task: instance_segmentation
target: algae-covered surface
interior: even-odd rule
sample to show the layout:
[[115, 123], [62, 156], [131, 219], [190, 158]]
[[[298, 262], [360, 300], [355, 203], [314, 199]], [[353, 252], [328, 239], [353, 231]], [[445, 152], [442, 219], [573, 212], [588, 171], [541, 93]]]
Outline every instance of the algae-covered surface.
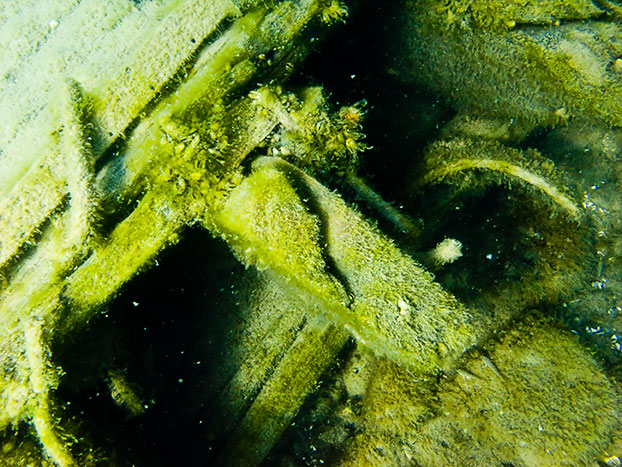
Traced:
[[622, 466], [622, 35], [622, 4], [616, 1], [405, 0], [384, 4], [363, 0], [143, 0], [9, 1], [0, 6], [0, 460], [2, 466], [330, 465], [341, 466]]

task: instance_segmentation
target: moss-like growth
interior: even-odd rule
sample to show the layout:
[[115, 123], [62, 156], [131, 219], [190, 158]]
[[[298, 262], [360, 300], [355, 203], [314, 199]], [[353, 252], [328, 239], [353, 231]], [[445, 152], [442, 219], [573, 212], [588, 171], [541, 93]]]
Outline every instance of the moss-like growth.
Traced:
[[[418, 449], [421, 458], [472, 459], [486, 463], [500, 460], [520, 465], [574, 465], [588, 462], [599, 454], [608, 444], [607, 435], [617, 423], [618, 397], [598, 364], [587, 355], [575, 337], [567, 332], [538, 321], [528, 321], [510, 332], [490, 352], [488, 357], [475, 355], [465, 368], [466, 373], [458, 375], [439, 399], [444, 412], [450, 414], [431, 422], [423, 431], [424, 437], [431, 440], [445, 432], [456, 441], [452, 453]], [[495, 374], [490, 362], [497, 368], [502, 378]]]
[[[495, 465], [499, 464], [568, 466], [586, 464], [598, 456], [608, 443], [608, 434], [617, 426], [618, 396], [600, 367], [585, 351], [575, 336], [542, 318], [530, 316], [496, 342], [488, 344], [486, 354], [474, 353], [453, 379], [436, 392], [432, 384], [412, 383], [398, 368], [380, 362], [365, 397], [365, 408], [361, 418], [364, 433], [353, 439], [354, 448], [341, 465], [400, 465], [411, 463], [433, 466], [452, 465]], [[396, 449], [395, 436], [408, 441]]]
[[272, 144], [269, 152], [321, 174], [331, 171], [353, 170], [357, 164], [359, 153], [367, 149], [361, 131], [365, 102], [360, 102], [354, 105], [340, 108], [337, 112], [331, 112], [322, 89], [318, 87], [304, 88], [298, 97], [285, 94], [281, 88], [264, 87], [253, 94], [275, 117], [280, 124], [279, 130], [272, 138]]
[[[134, 342], [110, 339], [104, 328], [123, 335], [118, 315], [99, 313], [140, 273], [160, 260], [161, 252], [180, 240], [187, 226], [208, 229], [224, 254], [231, 248], [247, 269], [237, 266], [235, 279], [225, 280], [221, 269], [209, 270], [204, 283], [228, 299], [204, 299], [189, 319], [174, 298], [168, 306], [195, 331], [213, 368], [201, 374], [198, 359], [191, 364], [200, 394], [193, 410], [163, 408], [166, 441], [189, 434], [174, 425], [192, 418], [191, 436], [213, 442], [214, 453], [205, 456], [222, 464], [260, 464], [306, 403], [349, 340], [365, 355], [365, 378], [343, 377], [344, 390], [361, 404], [349, 403], [341, 424], [360, 431], [343, 459], [362, 464], [463, 463], [473, 459], [493, 463], [546, 463], [549, 459], [537, 440], [529, 451], [506, 442], [511, 437], [538, 439], [577, 462], [588, 462], [614, 432], [617, 398], [609, 381], [574, 337], [541, 318], [513, 322], [525, 308], [569, 296], [590, 273], [580, 251], [592, 233], [580, 206], [553, 164], [534, 150], [518, 150], [494, 141], [518, 143], [534, 124], [553, 125], [577, 116], [591, 123], [619, 124], [619, 58], [603, 66], [620, 51], [618, 25], [600, 20], [617, 13], [607, 2], [534, 3], [466, 1], [410, 3], [410, 38], [420, 41], [412, 54], [423, 72], [419, 76], [466, 114], [477, 111], [478, 118], [459, 121], [425, 152], [416, 192], [425, 194], [443, 181], [458, 187], [454, 195], [488, 194], [491, 184], [517, 185], [514, 214], [528, 202], [535, 219], [519, 219], [529, 238], [511, 245], [524, 264], [507, 264], [503, 280], [472, 281], [466, 268], [458, 273], [468, 308], [436, 281], [431, 273], [401, 250], [369, 218], [319, 181], [350, 186], [404, 231], [420, 233], [396, 207], [391, 207], [356, 174], [358, 154], [366, 148], [361, 128], [364, 102], [332, 111], [322, 87], [304, 87], [291, 94], [280, 86], [314, 44], [318, 26], [340, 22], [348, 9], [336, 0], [200, 2], [188, 0], [153, 6], [145, 26], [124, 53], [108, 56], [111, 72], [80, 83], [66, 80], [60, 104], [25, 123], [8, 122], [6, 155], [15, 154], [33, 132], [39, 135], [26, 158], [0, 160], [12, 169], [0, 175], [0, 215], [3, 294], [0, 305], [0, 428], [8, 434], [26, 425], [39, 443], [44, 463], [66, 466], [93, 462], [82, 426], [60, 422], [57, 397], [82, 391], [79, 385], [98, 385], [111, 403], [123, 406], [138, 424], [152, 416], [158, 397], [142, 399], [140, 392], [177, 397], [178, 390], [154, 381], [157, 370], [138, 370], [143, 379], [136, 387], [126, 369], [98, 354], [110, 341], [133, 348]], [[457, 241], [443, 243], [427, 256], [436, 272], [460, 256]], [[126, 32], [134, 6], [118, 1], [103, 17]], [[89, 365], [79, 366], [72, 355], [89, 345], [72, 339], [81, 333], [101, 339]], [[174, 334], [166, 327], [147, 352], [167, 347]], [[0, 460], [31, 461], [33, 454], [16, 449]], [[94, 241], [96, 212], [102, 210], [101, 237]], [[195, 428], [207, 419], [223, 421], [203, 432]], [[50, 101], [43, 84], [33, 102]], [[62, 428], [77, 432], [79, 443], [72, 444]], [[538, 415], [537, 431], [522, 405]], [[54, 356], [65, 355], [66, 378]], [[465, 53], [478, 62], [462, 70]], [[80, 7], [75, 16], [87, 24], [91, 20]], [[481, 83], [482, 72], [499, 81]], [[576, 19], [590, 19], [589, 24], [569, 24]], [[0, 87], [1, 100], [13, 95]], [[121, 436], [105, 433], [105, 443]], [[451, 449], [437, 446], [451, 438]], [[439, 202], [446, 210], [453, 198]], [[78, 418], [90, 416], [80, 408]]]
[[[475, 185], [484, 185], [497, 181], [510, 185], [513, 183], [520, 184], [537, 193], [542, 193], [537, 198], [552, 207], [554, 211], [559, 211], [573, 220], [578, 220], [581, 215], [580, 208], [556, 171], [553, 162], [545, 158], [535, 150], [521, 151], [493, 142], [456, 139], [434, 143], [429, 149], [424, 161], [426, 165], [421, 183], [425, 185], [442, 182], [456, 183], [463, 187], [475, 188]], [[477, 176], [472, 175], [476, 171]]]
[[509, 120], [514, 119], [529, 125], [555, 125], [576, 117], [590, 122], [621, 126], [622, 78], [615, 63], [622, 53], [621, 30], [617, 23], [604, 20], [609, 12], [606, 8], [587, 1], [562, 2], [460, 1], [439, 5], [435, 2], [410, 2], [408, 9], [410, 17], [404, 38], [411, 50], [411, 60], [405, 60], [406, 75], [444, 96], [458, 109], [468, 113]]
[[435, 12], [449, 24], [463, 21], [473, 28], [483, 30], [512, 30], [518, 25], [539, 25], [543, 26], [557, 24], [563, 21], [583, 20], [598, 17], [604, 14], [603, 9], [598, 7], [592, 0], [580, 0], [568, 2], [546, 1], [523, 1], [519, 2], [512, 0], [491, 1], [483, 0], [452, 0], [436, 7]]
[[[279, 159], [264, 158], [257, 161], [257, 171], [234, 191], [215, 220], [225, 239], [233, 245], [246, 262], [276, 271], [313, 300], [319, 300], [328, 317], [350, 331], [361, 342], [378, 355], [387, 357], [411, 369], [428, 373], [451, 367], [455, 359], [476, 342], [469, 313], [455, 299], [432, 280], [431, 274], [398, 250], [391, 242], [339, 197], [299, 170]], [[299, 188], [300, 195], [291, 188], [292, 183]]]

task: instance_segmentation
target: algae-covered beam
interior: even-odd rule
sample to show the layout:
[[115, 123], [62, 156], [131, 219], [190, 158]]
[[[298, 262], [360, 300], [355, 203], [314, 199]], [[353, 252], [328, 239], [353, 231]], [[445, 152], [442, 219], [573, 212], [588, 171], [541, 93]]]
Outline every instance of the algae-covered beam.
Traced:
[[[93, 119], [98, 137], [94, 143], [96, 157], [100, 156], [105, 150], [158, 94], [180, 69], [187, 65], [196, 51], [221, 23], [241, 13], [230, 0], [221, 0], [206, 2], [199, 0], [176, 0], [156, 7], [146, 6], [140, 10], [131, 7], [130, 2], [116, 0], [105, 4], [90, 0], [79, 3], [59, 27], [50, 29], [40, 52], [21, 58], [25, 62], [23, 70], [14, 69], [12, 74], [20, 72], [19, 79], [3, 84], [2, 98], [6, 103], [6, 109], [16, 110], [4, 116], [7, 127], [3, 128], [8, 137], [2, 140], [2, 156], [0, 160], [0, 195], [5, 195], [32, 165], [50, 154], [53, 139], [48, 136], [58, 128], [55, 90], [65, 77], [77, 79], [93, 99]], [[26, 108], [28, 115], [21, 115]]]
[[[89, 113], [89, 119], [94, 122], [97, 135], [93, 142], [93, 153], [96, 160], [155, 97], [162, 92], [164, 86], [191, 57], [197, 48], [226, 18], [239, 12], [229, 0], [207, 3], [202, 1], [176, 2], [177, 7], [165, 12], [164, 19], [145, 31], [143, 44], [133, 55], [114, 65], [98, 84], [83, 83], [89, 98], [82, 103], [80, 111]], [[56, 132], [61, 124], [61, 119], [56, 120], [35, 117], [25, 127], [24, 134], [18, 133], [4, 145], [0, 165], [0, 227], [4, 233], [0, 245], [0, 269], [16, 255], [24, 243], [32, 239], [53, 210], [59, 207], [67, 193], [64, 155], [52, 135], [41, 142], [41, 135]], [[51, 90], [47, 95], [50, 106], [57, 105], [48, 114], [62, 115], [67, 104], [57, 104]]]
[[346, 329], [377, 355], [388, 358], [416, 372], [432, 373], [441, 370], [451, 370], [457, 358], [476, 342], [476, 333], [470, 313], [453, 297], [432, 280], [432, 275], [396, 248], [393, 243], [339, 197], [293, 166], [280, 159], [264, 157], [255, 162], [255, 172], [241, 183], [225, 201], [222, 209], [212, 218], [206, 220], [206, 224], [232, 245], [242, 261], [248, 264], [273, 270], [312, 302], [317, 303], [327, 319]]
[[[309, 0], [298, 2], [283, 2], [271, 10], [264, 7], [257, 8], [237, 20], [218, 38], [204, 48], [193, 67], [187, 71], [184, 82], [169, 95], [163, 98], [134, 131], [126, 152], [109, 163], [99, 174], [98, 190], [102, 196], [102, 201], [111, 210], [110, 203], [141, 191], [142, 187], [135, 180], [145, 175], [146, 168], [158, 154], [162, 129], [170, 125], [171, 120], [192, 126], [209, 117], [213, 103], [236, 96], [268, 72], [273, 78], [289, 71], [292, 65], [288, 60], [298, 61], [307, 54], [311, 45], [301, 37], [309, 24], [322, 10], [323, 2]], [[187, 50], [186, 42], [176, 43], [190, 33], [187, 43], [202, 42], [201, 31], [209, 35], [220, 21], [231, 12], [231, 4], [226, 1], [221, 15], [201, 19], [206, 24], [212, 24], [212, 29], [183, 29], [193, 26], [197, 13], [190, 7], [195, 4], [191, 2], [168, 13], [174, 17], [169, 21], [184, 33], [176, 35], [170, 31], [171, 24], [162, 29], [177, 46], [188, 52], [155, 74], [160, 80], [156, 86], [151, 79], [138, 79], [143, 71], [129, 81], [128, 88], [117, 89], [110, 83], [125, 82], [119, 77], [98, 89], [85, 88], [91, 99], [84, 102], [88, 106], [97, 136], [94, 140], [94, 157], [98, 158], [128, 124], [142, 115], [143, 110], [175, 72], [184, 66], [195, 49]], [[0, 269], [17, 255], [21, 247], [36, 235], [37, 230], [66, 197], [65, 172], [56, 168], [66, 166], [56, 144], [46, 147], [47, 154], [13, 188], [0, 202], [0, 224], [6, 227], [7, 235], [0, 245]], [[157, 43], [149, 42], [128, 69], [139, 68], [144, 55], [150, 56], [169, 47], [164, 36]], [[148, 85], [148, 91], [131, 88], [132, 82], [136, 86]], [[189, 23], [184, 20], [188, 15], [193, 18]], [[270, 132], [269, 124], [263, 132]], [[114, 128], [105, 122], [114, 122]]]
[[214, 118], [235, 99], [248, 92], [248, 88], [256, 86], [267, 73], [275, 80], [289, 71], [292, 65], [289, 60], [301, 60], [310, 50], [309, 43], [305, 39], [311, 22], [317, 15], [322, 2], [317, 0], [306, 0], [299, 2], [283, 2], [272, 9], [258, 8], [237, 20], [221, 37], [204, 49], [183, 84], [159, 102], [150, 114], [150, 118], [141, 121], [135, 129], [122, 157], [107, 164], [98, 175], [98, 186], [105, 194], [107, 201], [130, 196], [142, 188], [140, 183], [152, 166], [163, 131], [174, 140], [179, 137], [173, 128], [180, 125], [192, 129], [205, 129], [213, 143], [211, 150], [223, 150], [217, 146], [224, 143], [216, 137], [225, 136], [232, 144], [230, 132], [237, 131], [237, 125], [248, 125], [247, 135], [267, 136], [277, 119], [259, 101], [255, 103], [256, 116], [238, 121], [233, 120], [225, 121]]
[[558, 173], [556, 173], [554, 163], [544, 157], [535, 150], [521, 151], [493, 141], [480, 141], [468, 139], [456, 138], [451, 140], [436, 142], [428, 148], [425, 158], [425, 169], [419, 184], [425, 185], [443, 182], [460, 184], [460, 176], [465, 176], [474, 171], [480, 171], [482, 175], [477, 183], [484, 184], [495, 181], [520, 184], [541, 195], [538, 198], [555, 211], [559, 211], [572, 220], [579, 220], [582, 214], [580, 208]]
[[243, 465], [259, 465], [293, 420], [309, 393], [314, 392], [321, 380], [322, 375], [328, 370], [349, 337], [342, 328], [319, 321], [308, 323], [297, 336], [295, 341], [276, 368], [275, 372], [246, 412], [221, 454], [218, 465], [236, 466]]

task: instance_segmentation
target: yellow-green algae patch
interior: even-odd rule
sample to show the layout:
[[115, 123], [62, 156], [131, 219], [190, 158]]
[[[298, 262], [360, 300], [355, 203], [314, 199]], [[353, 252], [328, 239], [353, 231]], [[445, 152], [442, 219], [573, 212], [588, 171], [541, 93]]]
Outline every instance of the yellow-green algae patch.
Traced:
[[[435, 389], [431, 383], [413, 384], [403, 372], [392, 364], [380, 362], [364, 397], [365, 406], [361, 418], [366, 433], [354, 438], [352, 448], [339, 465], [403, 465], [411, 463], [429, 466], [462, 465], [566, 466], [587, 465], [608, 447], [610, 434], [617, 428], [620, 401], [615, 389], [600, 366], [579, 342], [577, 337], [544, 318], [531, 315], [495, 341], [489, 343], [484, 350], [473, 353], [452, 380]], [[404, 441], [399, 449], [393, 441], [396, 436]]]
[[434, 142], [427, 150], [425, 158], [425, 174], [421, 183], [425, 185], [443, 181], [466, 185], [465, 181], [458, 181], [461, 174], [466, 179], [470, 172], [477, 171], [480, 178], [476, 183], [471, 176], [470, 185], [472, 189], [474, 183], [483, 184], [496, 179], [509, 185], [513, 183], [525, 185], [529, 191], [539, 193], [538, 199], [552, 206], [555, 211], [560, 211], [570, 219], [578, 220], [581, 215], [579, 206], [557, 173], [553, 162], [545, 158], [535, 150], [521, 151], [496, 142], [455, 138], [451, 140]]
[[[3, 314], [0, 353], [3, 377], [1, 429], [31, 424], [46, 456], [58, 466], [72, 465], [83, 444], [72, 446], [55, 414], [54, 392], [63, 378], [48, 349], [55, 342], [70, 349], [73, 333], [102, 323], [98, 313], [134, 276], [156, 262], [157, 254], [178, 241], [185, 226], [203, 226], [228, 243], [247, 268], [247, 276], [260, 275], [266, 283], [248, 280], [240, 287], [257, 300], [243, 312], [256, 314], [245, 340], [226, 363], [233, 366], [247, 346], [258, 354], [241, 358], [239, 368], [223, 387], [227, 429], [218, 459], [222, 464], [249, 465], [260, 463], [316, 388], [351, 334], [377, 370], [355, 391], [364, 401], [356, 427], [361, 429], [342, 458], [348, 465], [463, 464], [563, 465], [594, 459], [615, 431], [619, 401], [609, 380], [571, 334], [538, 317], [515, 323], [526, 305], [572, 294], [564, 285], [585, 280], [589, 272], [576, 252], [591, 226], [585, 224], [570, 235], [568, 226], [549, 236], [557, 219], [544, 220], [543, 246], [533, 247], [535, 267], [520, 265], [514, 281], [473, 284], [478, 296], [471, 312], [358, 210], [311, 176], [337, 171], [360, 192], [369, 188], [353, 173], [358, 152], [366, 148], [360, 131], [361, 105], [345, 107], [331, 116], [321, 87], [310, 87], [289, 95], [276, 85], [259, 86], [266, 79], [283, 80], [309, 49], [310, 22], [329, 23], [344, 17], [348, 10], [337, 1], [305, 0], [264, 4], [246, 13], [249, 2], [170, 2], [159, 10], [161, 17], [140, 37], [145, 42], [99, 81], [86, 80], [87, 97], [70, 81], [69, 100], [30, 129], [41, 139], [33, 142], [31, 157], [5, 176], [12, 180], [33, 160], [39, 160], [0, 204], [0, 225], [11, 226], [8, 241], [0, 246], [0, 267], [14, 262], [0, 307]], [[518, 128], [523, 137], [532, 125], [565, 124], [575, 116], [595, 124], [619, 124], [619, 26], [603, 19], [614, 10], [586, 1], [560, 3], [457, 1], [441, 4], [410, 2], [412, 58], [420, 67], [416, 76], [450, 101], [465, 115], [472, 111]], [[456, 182], [463, 193], [486, 184], [518, 182], [543, 205], [576, 221], [584, 214], [553, 163], [532, 150], [507, 147], [490, 140], [453, 139], [432, 144], [424, 156], [425, 169], [417, 188], [443, 181]], [[137, 415], [143, 409], [124, 372], [107, 376], [111, 399]], [[134, 122], [128, 143], [121, 140], [94, 181], [93, 161]], [[103, 195], [108, 235], [92, 241], [98, 189]], [[116, 2], [120, 16], [105, 23], [109, 28], [135, 7], [128, 2]], [[92, 118], [94, 141], [87, 138], [85, 117]], [[196, 57], [197, 47], [213, 33], [215, 39]], [[13, 150], [29, 135], [17, 130]], [[19, 255], [31, 239], [36, 243], [30, 255]], [[513, 131], [500, 132], [507, 141], [518, 141]], [[512, 327], [502, 338], [496, 334], [501, 324]], [[7, 441], [7, 459], [19, 457]], [[542, 216], [550, 218], [550, 209], [535, 208]], [[267, 283], [272, 292], [255, 291]], [[589, 18], [589, 25], [569, 23]]]
[[326, 315], [349, 330], [358, 340], [380, 356], [385, 356], [413, 370], [428, 373], [452, 368], [457, 357], [476, 342], [476, 334], [469, 312], [450, 294], [432, 280], [432, 275], [397, 249], [393, 243], [338, 196], [298, 169], [282, 160], [265, 157], [255, 163], [256, 171], [234, 190], [214, 220], [226, 241], [232, 244], [243, 261], [261, 268], [270, 268], [315, 301], [319, 300]]
[[407, 18], [403, 33], [404, 45], [411, 50], [402, 63], [404, 75], [445, 97], [458, 110], [475, 115], [517, 120], [530, 125], [555, 125], [576, 117], [588, 122], [616, 126], [622, 125], [622, 76], [616, 63], [622, 54], [622, 30], [617, 22], [608, 20], [614, 12], [599, 3], [579, 0], [570, 2], [452, 1], [441, 4], [431, 1], [407, 1]]

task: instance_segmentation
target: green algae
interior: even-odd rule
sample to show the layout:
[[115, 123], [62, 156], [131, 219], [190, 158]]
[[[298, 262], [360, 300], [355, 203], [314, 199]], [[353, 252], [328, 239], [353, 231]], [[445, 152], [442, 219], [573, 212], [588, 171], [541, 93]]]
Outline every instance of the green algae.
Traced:
[[[469, 313], [455, 299], [432, 280], [432, 275], [402, 253], [359, 214], [317, 182], [286, 163], [272, 158], [257, 159], [258, 169], [233, 192], [216, 219], [217, 225], [222, 225], [224, 238], [233, 245], [246, 263], [272, 269], [313, 300], [318, 300], [331, 320], [343, 326], [356, 337], [358, 341], [379, 356], [384, 356], [414, 371], [435, 372], [442, 368], [450, 368], [454, 359], [475, 343], [475, 336]], [[298, 186], [308, 206], [316, 209], [308, 214], [299, 196], [290, 186], [291, 182]], [[293, 180], [288, 182], [285, 173]]]
[[[607, 374], [574, 337], [547, 318], [524, 316], [526, 307], [551, 308], [581, 295], [596, 270], [592, 241], [601, 225], [616, 233], [616, 210], [590, 214], [581, 192], [588, 181], [579, 172], [562, 175], [560, 156], [549, 160], [550, 148], [531, 148], [530, 129], [586, 122], [606, 129], [618, 125], [617, 26], [608, 20], [617, 10], [603, 3], [450, 2], [433, 8], [428, 2], [406, 3], [410, 24], [402, 30], [411, 46], [401, 60], [414, 66], [416, 81], [447, 99], [469, 124], [452, 121], [418, 158], [418, 169], [403, 192], [421, 194], [443, 228], [451, 226], [453, 203], [480, 197], [513, 213], [525, 234], [497, 280], [471, 257], [436, 267], [435, 276], [405, 252], [424, 249], [426, 237], [439, 234], [434, 225], [416, 230], [401, 209], [389, 205], [365, 183], [360, 152], [371, 148], [363, 139], [364, 102], [334, 109], [322, 87], [289, 85], [285, 79], [304, 60], [322, 29], [343, 19], [349, 10], [337, 1], [306, 1], [264, 4], [217, 2], [213, 9], [190, 2], [171, 2], [160, 9], [162, 22], [149, 29], [128, 70], [123, 60], [104, 80], [108, 85], [67, 82], [59, 121], [45, 127], [52, 136], [39, 160], [0, 202], [2, 288], [0, 361], [4, 380], [0, 393], [5, 459], [38, 458], [59, 466], [122, 464], [121, 434], [102, 421], [108, 453], [98, 454], [97, 417], [82, 410], [83, 425], [60, 415], [64, 385], [105, 383], [111, 403], [126, 407], [133, 419], [145, 420], [173, 386], [159, 382], [156, 371], [134, 369], [143, 387], [132, 382], [133, 374], [104, 361], [102, 342], [85, 370], [66, 356], [87, 345], [72, 341], [83, 332], [106, 338], [107, 319], [129, 288], [186, 238], [189, 227], [206, 229], [247, 268], [238, 272], [240, 293], [221, 306], [205, 300], [201, 306], [222, 315], [217, 328], [206, 333], [224, 345], [212, 348], [224, 364], [201, 389], [211, 418], [210, 447], [191, 453], [223, 465], [255, 465], [289, 448], [277, 444], [296, 430], [296, 422], [315, 409], [319, 423], [336, 423], [343, 431], [333, 438], [333, 461], [345, 465], [459, 464], [566, 465], [605, 459], [610, 437], [619, 436], [619, 402], [612, 374]], [[391, 212], [385, 218], [418, 235], [412, 248], [394, 242], [365, 210], [346, 200], [334, 187]], [[187, 422], [205, 412], [195, 404], [195, 414], [177, 404], [163, 419], [170, 428], [172, 458], [183, 457], [179, 433], [205, 433]], [[346, 386], [347, 400], [309, 409], [325, 378]], [[367, 376], [357, 380], [334, 366], [354, 344], [363, 355]], [[16, 447], [12, 439], [30, 425], [43, 455], [29, 443]], [[475, 243], [478, 225], [461, 241], [482, 257], [488, 251]], [[157, 346], [173, 345], [177, 338], [164, 334]], [[490, 186], [511, 188], [508, 201]], [[447, 197], [433, 195], [448, 185], [455, 191]], [[616, 242], [603, 254], [617, 258]], [[211, 319], [194, 314], [197, 326]], [[66, 357], [61, 370], [54, 351]], [[227, 279], [209, 276], [215, 287]], [[153, 394], [144, 403], [136, 393]], [[81, 440], [73, 444], [65, 429]]]
[[[166, 100], [147, 125], [146, 135], [137, 129], [138, 141], [149, 146], [132, 149], [130, 161], [143, 160], [139, 184], [149, 183], [149, 192], [144, 195], [127, 190], [133, 185], [125, 181], [125, 198], [139, 196], [140, 205], [104, 239], [88, 251], [76, 254], [72, 251], [84, 240], [81, 225], [94, 229], [91, 205], [95, 204], [89, 172], [88, 150], [77, 122], [82, 121], [86, 101], [96, 122], [99, 106], [92, 106], [71, 88], [60, 151], [66, 173], [59, 172], [52, 184], [65, 185], [70, 194], [69, 208], [39, 240], [36, 253], [10, 273], [10, 281], [3, 300], [3, 346], [2, 356], [7, 385], [3, 391], [6, 413], [2, 428], [23, 420], [33, 424], [45, 455], [58, 465], [74, 465], [68, 449], [70, 444], [57, 436], [48, 396], [57, 386], [57, 372], [47, 373], [49, 355], [46, 344], [56, 337], [57, 329], [64, 333], [83, 326], [93, 319], [101, 305], [111, 299], [118, 289], [154, 259], [163, 248], [177, 241], [182, 225], [196, 222], [197, 216], [214, 204], [219, 184], [225, 188], [248, 150], [254, 147], [240, 126], [222, 120], [222, 113], [211, 110], [212, 119], [199, 127], [198, 138], [183, 151], [188, 141], [183, 133], [199, 112], [207, 112], [195, 90], [198, 83], [209, 96], [209, 81], [215, 82], [222, 89], [222, 73], [228, 78], [232, 74], [243, 82], [258, 72], [253, 64], [264, 48], [286, 47], [307, 22], [322, 9], [315, 1], [298, 5], [286, 2], [271, 11], [261, 8], [247, 15], [199, 59], [198, 78], [189, 80], [183, 91]], [[25, 242], [24, 230], [35, 230], [38, 223], [52, 212], [47, 206], [24, 217], [9, 195], [9, 202], [2, 210], [9, 224], [19, 220], [22, 231], [20, 241]], [[166, 19], [193, 34], [199, 34], [185, 18], [191, 5], [183, 2], [180, 11], [172, 8]], [[125, 119], [138, 111], [133, 99], [141, 96], [131, 90], [131, 101], [116, 97]], [[154, 165], [150, 159], [153, 153], [173, 160], [167, 172], [161, 173], [162, 165]], [[238, 145], [230, 146], [218, 128], [226, 128], [238, 133]], [[221, 17], [211, 18], [194, 11], [190, 16], [199, 18], [213, 30]], [[169, 62], [167, 43], [149, 42], [160, 52], [160, 58]], [[170, 35], [193, 51], [197, 40], [186, 40], [183, 35]], [[157, 67], [158, 84], [170, 79], [154, 61], [147, 61]], [[32, 178], [25, 178], [13, 191], [19, 194], [22, 187], [28, 192]], [[6, 256], [14, 258], [20, 245], [14, 242], [8, 245]], [[231, 111], [228, 118], [250, 120], [247, 116]], [[138, 79], [138, 83], [154, 89], [148, 80]], [[46, 163], [34, 168], [34, 172], [46, 171]], [[233, 157], [220, 155], [226, 148]], [[115, 119], [114, 125], [125, 125], [121, 119]], [[34, 334], [40, 337], [34, 339], [20, 338]], [[231, 93], [235, 87], [228, 83], [226, 90]], [[253, 48], [246, 45], [250, 37], [254, 42]], [[187, 123], [171, 125], [171, 119]], [[226, 164], [215, 171], [213, 164]], [[213, 147], [209, 142], [216, 141], [222, 146]], [[105, 105], [106, 113], [115, 107]], [[42, 323], [46, 329], [44, 337], [41, 330]], [[149, 56], [139, 53], [139, 60]], [[171, 149], [171, 140], [177, 141]]]
[[[577, 203], [562, 182], [555, 179], [560, 177], [556, 174], [553, 162], [544, 158], [534, 150], [524, 152], [495, 143], [455, 139], [457, 140], [440, 142], [429, 148], [429, 154], [426, 158], [426, 171], [422, 184], [438, 183], [442, 181], [446, 183], [460, 174], [466, 174], [472, 171], [479, 171], [492, 174], [493, 178], [498, 177], [502, 184], [506, 178], [506, 183], [521, 183], [533, 191], [542, 193], [540, 197], [544, 202], [548, 201], [553, 206], [571, 219], [578, 219], [581, 213]], [[482, 184], [487, 183], [485, 176], [480, 176], [478, 182]], [[472, 186], [477, 182], [461, 182]]]
[[[401, 370], [388, 363], [379, 362], [372, 373], [372, 380], [364, 397], [365, 409], [360, 415], [361, 423], [367, 427], [363, 434], [353, 439], [353, 448], [339, 465], [397, 465], [408, 463], [436, 466], [458, 463], [462, 465], [493, 465], [501, 463], [516, 465], [566, 465], [587, 464], [608, 446], [607, 434], [616, 426], [619, 400], [615, 390], [597, 363], [584, 350], [576, 337], [541, 318], [530, 316], [519, 325], [488, 344], [484, 352], [472, 354], [461, 371], [450, 381], [435, 390], [434, 383], [414, 385]], [[401, 449], [396, 449], [393, 437], [409, 440]], [[400, 379], [397, 392], [393, 382]]]
[[590, 122], [619, 126], [619, 106], [622, 81], [616, 62], [622, 51], [618, 24], [607, 20], [610, 11], [591, 2], [497, 2], [449, 2], [445, 7], [423, 2], [410, 2], [407, 7], [410, 13], [404, 36], [408, 48], [413, 46], [413, 54], [403, 62], [404, 72], [432, 87], [461, 110], [472, 114], [518, 120], [530, 125], [555, 125], [575, 117]]

